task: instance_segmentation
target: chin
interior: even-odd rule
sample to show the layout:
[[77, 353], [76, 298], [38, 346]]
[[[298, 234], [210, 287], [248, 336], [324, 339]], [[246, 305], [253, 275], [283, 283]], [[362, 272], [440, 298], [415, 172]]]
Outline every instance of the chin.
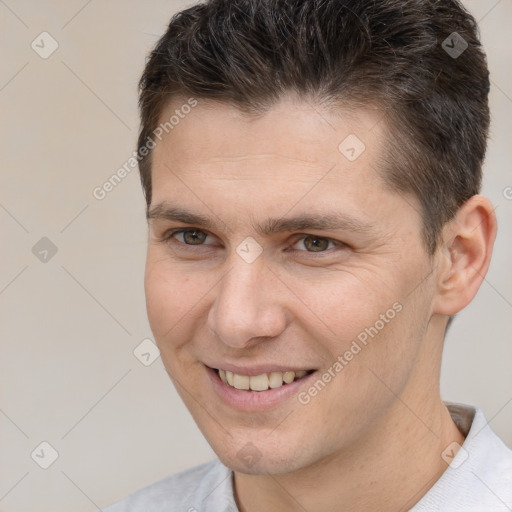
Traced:
[[250, 442], [249, 437], [232, 438], [223, 435], [223, 439], [213, 443], [207, 438], [213, 450], [224, 465], [234, 471], [250, 475], [275, 475], [289, 473], [299, 469], [307, 463], [303, 459], [306, 454], [302, 451], [297, 449], [298, 444], [289, 445], [269, 443], [267, 431], [259, 439], [257, 435], [250, 436], [254, 439]]

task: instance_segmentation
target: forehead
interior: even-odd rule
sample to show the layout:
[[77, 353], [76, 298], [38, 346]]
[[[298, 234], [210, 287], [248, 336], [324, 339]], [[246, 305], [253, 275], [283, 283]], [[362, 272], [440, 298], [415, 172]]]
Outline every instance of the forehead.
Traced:
[[160, 177], [166, 177], [165, 169], [171, 167], [174, 172], [186, 171], [188, 175], [203, 174], [205, 178], [222, 179], [271, 178], [276, 181], [305, 180], [319, 180], [330, 167], [336, 166], [336, 171], [328, 174], [330, 179], [344, 170], [346, 177], [358, 175], [358, 179], [375, 178], [375, 173], [362, 173], [366, 169], [370, 172], [377, 162], [385, 125], [377, 110], [327, 110], [312, 102], [287, 96], [265, 113], [257, 116], [248, 116], [232, 105], [203, 99], [195, 100], [196, 106], [189, 108], [190, 99], [175, 100], [164, 109], [160, 118], [160, 140], [156, 140], [157, 145], [153, 151], [153, 181], [156, 186]]

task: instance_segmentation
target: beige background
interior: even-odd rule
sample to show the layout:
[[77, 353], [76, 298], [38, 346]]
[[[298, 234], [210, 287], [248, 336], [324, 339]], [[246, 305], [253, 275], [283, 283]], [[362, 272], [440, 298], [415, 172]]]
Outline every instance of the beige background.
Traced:
[[[146, 231], [143, 199], [135, 170], [101, 201], [93, 198], [92, 190], [103, 183], [132, 156], [137, 132], [137, 83], [146, 54], [165, 29], [172, 13], [192, 2], [155, 0], [151, 2], [82, 0], [66, 1], [0, 0], [1, 67], [0, 71], [1, 145], [0, 221], [2, 232], [0, 288], [1, 353], [0, 362], [0, 512], [93, 511], [161, 477], [209, 459], [213, 455], [170, 384], [159, 359], [146, 368], [132, 353], [142, 340], [151, 336], [145, 313], [143, 282]], [[487, 161], [484, 192], [493, 200], [500, 225], [495, 257], [488, 277], [474, 303], [456, 319], [446, 343], [442, 385], [445, 399], [476, 404], [483, 409], [495, 430], [512, 446], [512, 358], [511, 337], [512, 285], [511, 202], [504, 193], [511, 186], [512, 82], [510, 75], [512, 0], [474, 0], [465, 2], [480, 22], [492, 74], [492, 134]], [[48, 237], [59, 251], [44, 264], [31, 251], [40, 238]], [[30, 47], [34, 38], [39, 52], [51, 50], [51, 40], [36, 37], [45, 30], [58, 42], [58, 49], [45, 60]], [[60, 457], [45, 471], [30, 456], [40, 463], [49, 462], [49, 448], [37, 448], [43, 440], [51, 443]]]

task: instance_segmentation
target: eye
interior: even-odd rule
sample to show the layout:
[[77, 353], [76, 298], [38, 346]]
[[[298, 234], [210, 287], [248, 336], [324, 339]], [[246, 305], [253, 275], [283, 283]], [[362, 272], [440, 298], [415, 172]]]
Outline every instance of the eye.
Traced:
[[[325, 252], [329, 249], [333, 247], [339, 246], [343, 246], [344, 244], [340, 242], [335, 241], [331, 239], [314, 235], [305, 235], [294, 244], [295, 245], [302, 244], [306, 248], [306, 252]], [[333, 246], [329, 247], [330, 243]]]
[[[203, 243], [210, 235], [203, 231], [198, 229], [192, 228], [187, 229], [183, 229], [175, 230], [171, 231], [164, 235], [163, 239], [167, 241], [173, 238], [179, 242], [186, 245], [211, 245]], [[181, 236], [181, 240], [177, 238]]]
[[[214, 238], [206, 232], [196, 228], [181, 228], [183, 229], [172, 230], [162, 236], [162, 240], [167, 242], [176, 243], [187, 246], [209, 246], [214, 244], [211, 242], [206, 244], [207, 238]], [[294, 250], [298, 250], [299, 252], [320, 253], [330, 252], [329, 250], [337, 247], [341, 248], [346, 246], [344, 243], [324, 237], [313, 235], [302, 235], [293, 245]], [[303, 248], [298, 247], [302, 244]]]

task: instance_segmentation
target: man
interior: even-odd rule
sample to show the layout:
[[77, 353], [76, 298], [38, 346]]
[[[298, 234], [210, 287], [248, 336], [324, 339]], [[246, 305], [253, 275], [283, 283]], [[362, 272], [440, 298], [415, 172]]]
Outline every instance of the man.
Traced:
[[142, 489], [107, 511], [358, 511], [512, 511], [512, 453], [492, 432], [480, 409], [458, 404], [444, 404], [440, 398], [439, 379], [443, 340], [449, 319], [473, 299], [488, 269], [497, 225], [491, 202], [478, 194], [489, 122], [487, 67], [473, 18], [456, 1], [414, 0], [212, 0], [176, 14], [151, 56], [141, 81], [140, 171], [147, 203], [149, 237], [145, 283], [148, 317], [167, 372], [196, 422], [219, 458]]

